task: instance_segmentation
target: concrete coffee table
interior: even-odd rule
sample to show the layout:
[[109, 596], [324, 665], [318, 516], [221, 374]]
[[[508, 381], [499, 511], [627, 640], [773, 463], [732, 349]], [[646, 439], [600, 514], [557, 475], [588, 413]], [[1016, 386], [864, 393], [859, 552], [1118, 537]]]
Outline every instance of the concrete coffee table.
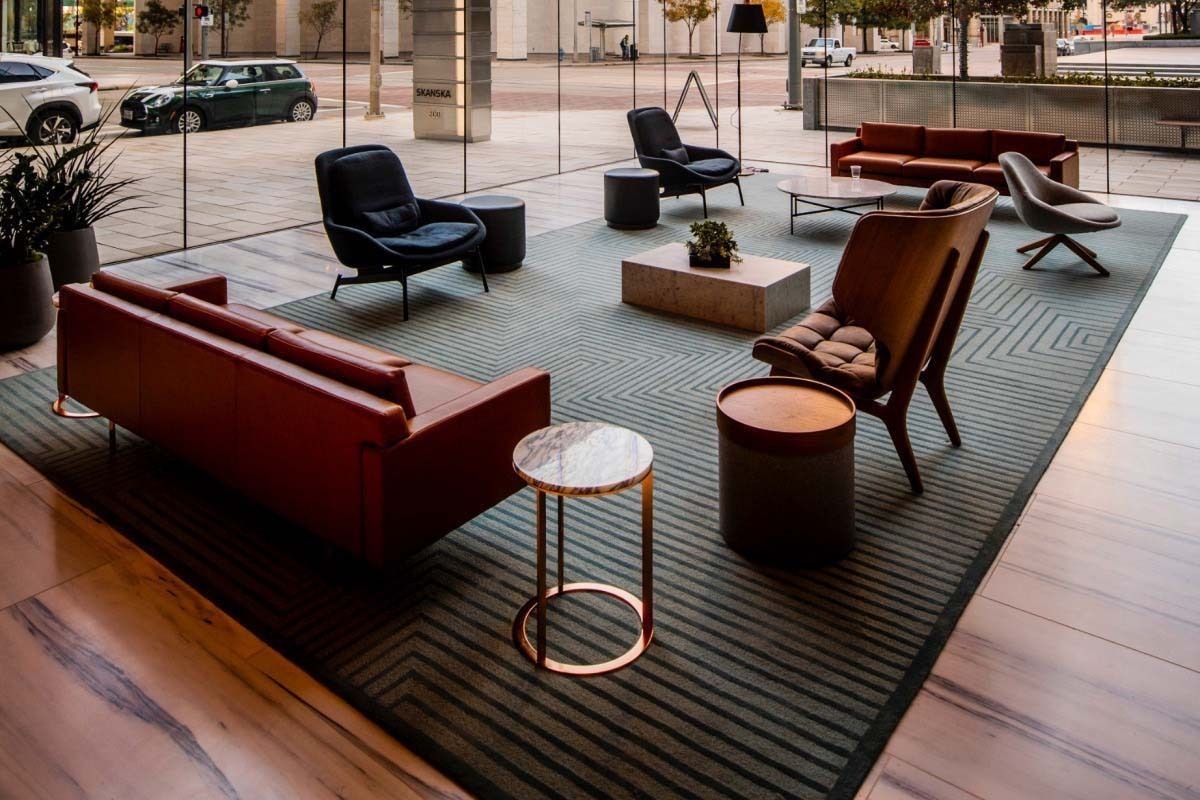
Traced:
[[622, 260], [622, 300], [626, 303], [757, 332], [766, 332], [810, 307], [810, 277], [808, 264], [742, 254], [743, 260], [727, 268], [694, 268], [690, 266], [686, 247], [680, 243], [674, 243]]
[[[796, 217], [833, 211], [841, 211], [858, 216], [862, 213], [853, 209], [869, 207], [875, 210], [883, 210], [883, 199], [897, 192], [897, 187], [885, 182], [862, 178], [856, 179], [848, 177], [817, 176], [813, 177], [797, 177], [784, 180], [777, 184], [777, 188], [790, 196], [790, 231], [794, 234], [794, 221]], [[815, 206], [814, 210], [800, 210], [802, 205]], [[822, 202], [827, 200], [835, 203]]]

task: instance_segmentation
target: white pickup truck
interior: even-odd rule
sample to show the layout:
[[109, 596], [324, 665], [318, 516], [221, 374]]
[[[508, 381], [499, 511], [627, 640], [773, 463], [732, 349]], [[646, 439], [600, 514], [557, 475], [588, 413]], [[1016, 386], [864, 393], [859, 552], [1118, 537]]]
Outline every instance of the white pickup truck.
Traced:
[[801, 55], [802, 64], [810, 62], [820, 65], [831, 66], [835, 63], [840, 63], [847, 67], [851, 65], [857, 54], [856, 48], [850, 47], [843, 47], [840, 40], [829, 38], [815, 38], [802, 48]]

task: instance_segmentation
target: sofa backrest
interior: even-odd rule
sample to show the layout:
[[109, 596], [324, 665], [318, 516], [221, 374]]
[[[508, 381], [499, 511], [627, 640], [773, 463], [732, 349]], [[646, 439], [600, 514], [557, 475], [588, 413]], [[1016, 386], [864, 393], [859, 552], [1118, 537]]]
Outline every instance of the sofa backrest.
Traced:
[[267, 352], [291, 363], [400, 405], [408, 417], [414, 416], [413, 403], [408, 386], [404, 366], [375, 363], [345, 351], [326, 346], [319, 342], [285, 331], [275, 330], [268, 335], [266, 346]]
[[991, 161], [992, 131], [984, 129], [956, 128], [938, 128], [926, 127], [923, 154], [929, 157], [956, 159], [969, 159], [984, 162]]
[[1020, 152], [1036, 164], [1045, 166], [1055, 157], [1063, 153], [1067, 148], [1066, 136], [1062, 134], [1001, 130], [995, 130], [992, 134], [992, 154], [991, 161], [998, 161], [999, 155], [1005, 152]]
[[860, 134], [863, 144], [863, 150], [914, 155], [923, 153], [925, 130], [924, 126], [903, 124], [864, 122], [861, 127]]

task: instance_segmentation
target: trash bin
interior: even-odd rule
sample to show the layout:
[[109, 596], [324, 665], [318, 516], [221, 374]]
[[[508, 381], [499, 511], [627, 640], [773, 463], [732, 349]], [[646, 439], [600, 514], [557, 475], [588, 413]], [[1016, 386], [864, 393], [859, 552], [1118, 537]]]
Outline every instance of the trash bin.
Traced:
[[590, 62], [598, 62], [603, 60], [602, 48], [593, 46], [590, 51]]
[[636, 61], [638, 58], [638, 49], [636, 45], [630, 45], [630, 60]]

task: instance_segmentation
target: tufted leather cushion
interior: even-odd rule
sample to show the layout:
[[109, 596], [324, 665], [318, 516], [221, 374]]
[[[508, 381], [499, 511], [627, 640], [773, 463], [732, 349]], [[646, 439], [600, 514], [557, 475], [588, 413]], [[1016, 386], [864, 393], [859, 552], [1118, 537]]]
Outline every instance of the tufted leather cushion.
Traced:
[[398, 236], [383, 237], [378, 240], [386, 247], [398, 253], [409, 255], [437, 254], [467, 242], [478, 232], [479, 228], [474, 224], [454, 222], [439, 222], [422, 226], [409, 233]]
[[298, 335], [283, 331], [272, 332], [267, 342], [268, 352], [288, 362], [391, 401], [403, 407], [406, 415], [410, 417], [414, 415], [413, 404], [403, 366], [377, 363], [341, 349], [335, 349]]
[[91, 284], [95, 289], [142, 307], [162, 313], [166, 312], [168, 302], [177, 294], [175, 291], [158, 288], [140, 282], [115, 275], [106, 270], [100, 270], [93, 274]]
[[938, 178], [969, 180], [975, 168], [982, 165], [980, 161], [961, 159], [922, 157], [907, 162], [903, 165], [901, 174], [907, 177]]
[[866, 329], [844, 322], [834, 300], [830, 299], [796, 325], [775, 336], [762, 338], [755, 344], [755, 356], [793, 374], [818, 380], [848, 391], [857, 396], [874, 397], [882, 393], [877, 384], [877, 364], [875, 339]]
[[[344, 156], [336, 160], [330, 170], [330, 200], [332, 218], [339, 224], [375, 231], [378, 225], [389, 224], [388, 219], [395, 211], [415, 204], [415, 198], [398, 155], [389, 150], [374, 150]], [[406, 215], [400, 212], [392, 222], [402, 223]], [[413, 229], [418, 222], [415, 216], [411, 221]], [[405, 234], [410, 229], [392, 232]]]
[[848, 173], [850, 166], [861, 166], [864, 173], [895, 175], [901, 175], [905, 163], [914, 160], [915, 156], [903, 154], [871, 151], [861, 151], [841, 157], [838, 164], [839, 169]]
[[982, 162], [992, 161], [991, 148], [992, 135], [990, 130], [984, 129], [952, 128], [925, 128], [924, 156], [939, 158], [964, 159]]
[[924, 153], [924, 127], [919, 125], [864, 122], [861, 128], [861, 135], [864, 150], [881, 152], [907, 154], [915, 157]]
[[1066, 137], [1062, 134], [1017, 131], [995, 130], [992, 137], [993, 151], [993, 160], [998, 160], [999, 155], [1005, 152], [1015, 151], [1024, 155], [1036, 164], [1045, 166], [1053, 158], [1063, 153], [1066, 148]]

